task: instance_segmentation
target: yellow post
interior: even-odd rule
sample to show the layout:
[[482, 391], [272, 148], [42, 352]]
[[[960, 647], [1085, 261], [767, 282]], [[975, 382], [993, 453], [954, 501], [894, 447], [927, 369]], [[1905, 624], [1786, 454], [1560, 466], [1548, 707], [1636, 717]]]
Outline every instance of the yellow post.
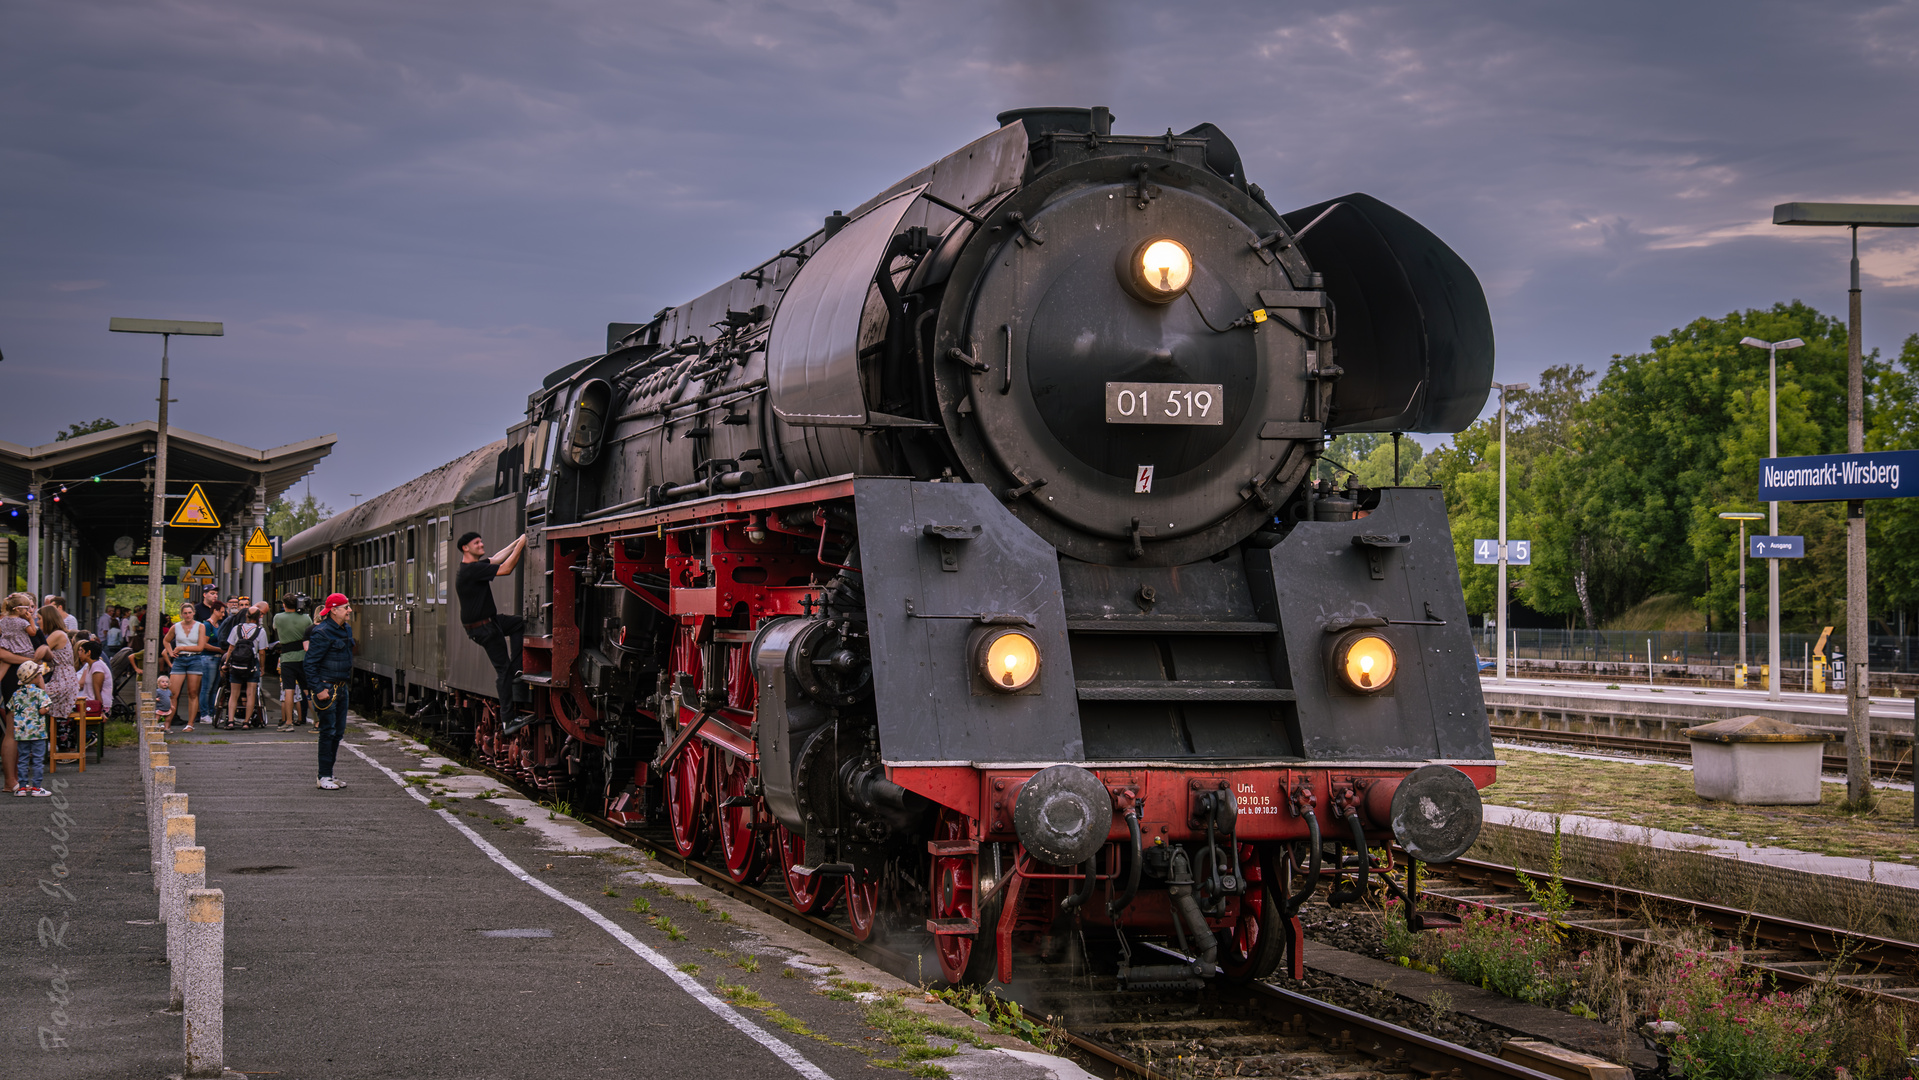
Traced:
[[1824, 650], [1833, 629], [1833, 626], [1825, 626], [1812, 651], [1812, 691], [1816, 693], [1828, 693], [1830, 665]]
[[1748, 684], [1748, 669], [1745, 663], [1734, 664], [1733, 685], [1735, 689], [1745, 689]]

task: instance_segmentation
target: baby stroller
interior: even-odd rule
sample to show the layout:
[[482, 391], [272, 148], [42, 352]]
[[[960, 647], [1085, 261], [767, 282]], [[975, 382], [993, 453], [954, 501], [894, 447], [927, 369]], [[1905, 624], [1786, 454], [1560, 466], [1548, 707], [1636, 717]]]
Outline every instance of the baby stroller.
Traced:
[[114, 692], [107, 720], [112, 721], [133, 721], [137, 719], [137, 707], [139, 688], [139, 681], [134, 673], [131, 658], [137, 650], [128, 645], [115, 652], [109, 662], [110, 673], [113, 681]]

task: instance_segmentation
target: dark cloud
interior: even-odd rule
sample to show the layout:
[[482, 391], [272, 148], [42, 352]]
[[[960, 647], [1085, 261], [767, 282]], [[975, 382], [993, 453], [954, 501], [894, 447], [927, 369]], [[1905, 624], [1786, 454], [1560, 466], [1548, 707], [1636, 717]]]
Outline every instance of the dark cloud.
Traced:
[[[943, 3], [557, 0], [548, 3], [175, 0], [121, 2], [15, 3], [0, 41], [0, 380], [10, 407], [0, 439], [38, 444], [75, 418], [150, 414], [153, 342], [105, 334], [108, 315], [225, 319], [229, 336], [176, 349], [177, 422], [262, 447], [336, 430], [343, 441], [313, 483], [327, 502], [383, 489], [498, 434], [543, 372], [595, 349], [607, 321], [638, 319], [722, 280], [930, 159], [989, 129], [998, 110], [1029, 104], [1108, 104], [1130, 132], [1216, 122], [1238, 141], [1251, 175], [1285, 207], [1364, 189], [1420, 217], [1475, 265], [1493, 302], [1504, 378], [1525, 379], [1553, 362], [1602, 362], [1696, 316], [1795, 298], [1841, 313], [1846, 257], [1840, 234], [1769, 226], [1771, 205], [1792, 198], [1917, 201], [1919, 4], [1763, 3], [1557, 5], [1064, 2]], [[1919, 237], [1882, 233], [1867, 239], [1867, 343], [1889, 350], [1919, 326]]]

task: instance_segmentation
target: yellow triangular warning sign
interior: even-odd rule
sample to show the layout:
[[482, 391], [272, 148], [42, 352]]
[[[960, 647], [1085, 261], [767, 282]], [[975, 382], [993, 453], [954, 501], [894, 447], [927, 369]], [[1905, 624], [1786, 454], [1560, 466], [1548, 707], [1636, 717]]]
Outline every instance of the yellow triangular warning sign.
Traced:
[[263, 528], [256, 527], [252, 532], [246, 542], [246, 546], [271, 546], [271, 542], [265, 533]]
[[196, 483], [191, 488], [185, 500], [170, 520], [168, 524], [179, 527], [220, 528], [220, 523], [210, 503], [200, 485]]
[[203, 558], [193, 572], [193, 576], [210, 577], [214, 574], [207, 560]]

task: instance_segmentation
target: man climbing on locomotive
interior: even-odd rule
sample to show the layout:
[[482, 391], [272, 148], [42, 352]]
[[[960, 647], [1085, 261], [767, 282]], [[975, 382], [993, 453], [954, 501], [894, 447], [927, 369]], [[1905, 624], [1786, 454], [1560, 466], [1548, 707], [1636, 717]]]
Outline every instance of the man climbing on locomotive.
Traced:
[[487, 556], [485, 541], [479, 533], [470, 531], [460, 537], [458, 543], [462, 563], [456, 578], [455, 589], [460, 602], [462, 624], [468, 637], [485, 650], [496, 673], [501, 722], [504, 728], [512, 728], [514, 680], [520, 666], [525, 621], [521, 616], [498, 614], [491, 589], [493, 579], [511, 574], [516, 569], [524, 550], [526, 538], [524, 533], [495, 555]]

